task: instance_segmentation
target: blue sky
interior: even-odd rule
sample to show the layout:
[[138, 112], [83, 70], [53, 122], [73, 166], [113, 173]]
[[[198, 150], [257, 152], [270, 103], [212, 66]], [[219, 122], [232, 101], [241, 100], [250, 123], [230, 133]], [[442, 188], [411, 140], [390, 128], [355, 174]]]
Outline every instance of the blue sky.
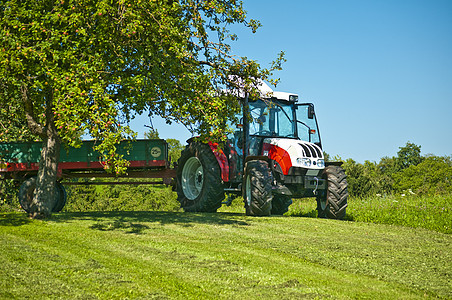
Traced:
[[[249, 17], [260, 20], [263, 26], [254, 34], [241, 27], [231, 28], [239, 35], [239, 40], [231, 44], [235, 54], [257, 60], [262, 66], [268, 66], [280, 50], [285, 51], [287, 61], [281, 70], [274, 75], [282, 80], [275, 90], [299, 93], [301, 102], [314, 102], [324, 150], [332, 156], [339, 155], [342, 159], [351, 158], [359, 162], [366, 160], [378, 161], [385, 156], [395, 156], [400, 147], [408, 141], [421, 146], [422, 154], [452, 155], [452, 1], [430, 0], [349, 0], [339, 1], [315, 0], [271, 1], [245, 0], [244, 5]], [[175, 125], [167, 126], [159, 119], [152, 122], [163, 138], [176, 138], [184, 142], [191, 135], [184, 127]], [[143, 123], [149, 124], [147, 118], [139, 117], [132, 125], [142, 139], [145, 130]]]

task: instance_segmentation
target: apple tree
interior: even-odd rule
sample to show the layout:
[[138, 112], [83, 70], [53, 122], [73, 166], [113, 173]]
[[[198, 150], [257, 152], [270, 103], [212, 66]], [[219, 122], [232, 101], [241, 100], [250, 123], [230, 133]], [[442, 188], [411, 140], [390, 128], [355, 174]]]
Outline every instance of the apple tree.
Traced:
[[[230, 42], [238, 37], [228, 31], [231, 24], [242, 24], [254, 32], [260, 25], [258, 21], [248, 19], [241, 2], [232, 0], [86, 0], [6, 0], [0, 2], [0, 108], [3, 117], [12, 107], [23, 134], [38, 138], [44, 142], [30, 217], [43, 218], [50, 216], [56, 181], [60, 147], [65, 145], [78, 146], [84, 134], [88, 134], [97, 141], [95, 147], [102, 155], [102, 162], [109, 171], [121, 173], [126, 169], [128, 163], [114, 151], [120, 140], [135, 135], [126, 124], [138, 113], [146, 112], [163, 117], [169, 122], [179, 121], [201, 138], [221, 139], [227, 129], [221, 125], [240, 109], [236, 98], [222, 91], [240, 88], [254, 92], [257, 79], [269, 80], [273, 70], [279, 69], [284, 60], [282, 52], [267, 70], [249, 58], [232, 56]], [[11, 140], [16, 137], [12, 135], [2, 140]], [[19, 130], [15, 130], [15, 135], [20, 135]], [[8, 121], [1, 119], [0, 125]], [[9, 132], [3, 132], [5, 138]]]

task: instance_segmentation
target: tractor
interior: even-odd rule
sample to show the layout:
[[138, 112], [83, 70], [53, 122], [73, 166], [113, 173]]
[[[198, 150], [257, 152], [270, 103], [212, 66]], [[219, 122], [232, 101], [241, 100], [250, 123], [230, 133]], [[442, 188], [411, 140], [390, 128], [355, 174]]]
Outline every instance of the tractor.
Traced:
[[221, 145], [212, 142], [204, 143], [192, 139], [188, 140], [188, 144], [181, 154], [176, 172], [176, 188], [178, 200], [185, 211], [192, 212], [215, 212], [224, 202], [226, 194], [229, 203], [236, 197], [242, 195], [247, 216], [256, 216], [283, 215], [292, 203], [293, 198], [316, 197], [318, 216], [322, 218], [343, 219], [346, 212], [348, 194], [346, 176], [340, 162], [331, 162], [325, 161], [313, 103], [298, 103], [298, 94], [272, 91], [266, 84], [262, 82], [261, 95], [258, 99], [252, 99], [247, 96], [239, 97], [242, 109], [235, 131], [227, 136], [227, 141]]

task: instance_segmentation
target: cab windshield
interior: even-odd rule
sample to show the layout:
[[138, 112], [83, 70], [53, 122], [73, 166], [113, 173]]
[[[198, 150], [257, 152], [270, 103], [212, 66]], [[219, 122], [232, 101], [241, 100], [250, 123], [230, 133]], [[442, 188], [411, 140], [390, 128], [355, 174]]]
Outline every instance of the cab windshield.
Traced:
[[266, 136], [271, 137], [287, 137], [296, 138], [296, 128], [294, 120], [293, 104], [290, 105], [279, 102], [275, 102], [267, 103], [261, 100], [253, 102], [249, 102], [249, 106], [251, 119], [249, 125], [250, 135]]
[[[317, 126], [317, 123], [313, 109], [309, 104], [296, 104], [292, 102], [278, 101], [271, 102], [259, 100], [254, 102], [249, 102], [250, 116], [249, 130], [251, 135], [257, 136], [274, 137], [294, 138], [315, 143], [320, 145], [320, 138]], [[310, 109], [312, 113], [310, 115]]]

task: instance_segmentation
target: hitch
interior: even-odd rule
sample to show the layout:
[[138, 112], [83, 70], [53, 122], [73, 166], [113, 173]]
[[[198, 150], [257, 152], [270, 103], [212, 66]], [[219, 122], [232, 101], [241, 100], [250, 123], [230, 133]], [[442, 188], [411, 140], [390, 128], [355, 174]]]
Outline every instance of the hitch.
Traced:
[[316, 177], [314, 177], [314, 178], [316, 182], [315, 187], [313, 191], [313, 193], [316, 197], [317, 196], [317, 192], [319, 181], [320, 180]]

